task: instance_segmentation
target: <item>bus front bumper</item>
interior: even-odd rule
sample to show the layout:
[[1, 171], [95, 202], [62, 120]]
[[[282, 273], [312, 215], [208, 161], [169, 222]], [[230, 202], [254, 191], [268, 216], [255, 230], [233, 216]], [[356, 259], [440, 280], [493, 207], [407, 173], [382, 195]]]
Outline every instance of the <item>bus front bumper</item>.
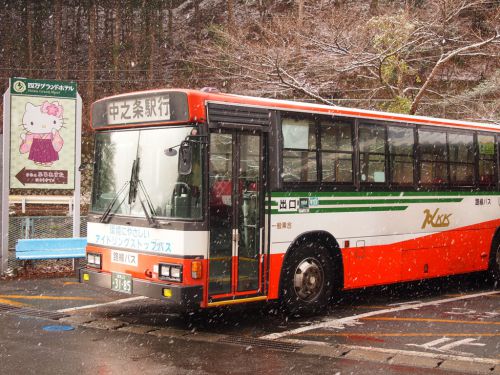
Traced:
[[[137, 295], [146, 296], [151, 298], [160, 299], [168, 303], [184, 307], [195, 308], [199, 308], [202, 301], [203, 293], [202, 286], [185, 286], [166, 284], [132, 278], [132, 294]], [[93, 285], [104, 288], [111, 289], [111, 273], [104, 272], [87, 268], [83, 268], [79, 270], [79, 280], [81, 283]]]

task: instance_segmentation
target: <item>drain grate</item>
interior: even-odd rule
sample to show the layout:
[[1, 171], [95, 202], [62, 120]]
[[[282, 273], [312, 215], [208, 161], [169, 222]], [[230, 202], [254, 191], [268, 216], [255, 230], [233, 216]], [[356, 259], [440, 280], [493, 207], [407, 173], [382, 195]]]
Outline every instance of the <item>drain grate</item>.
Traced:
[[53, 320], [58, 320], [65, 317], [69, 316], [69, 315], [57, 312], [41, 310], [36, 309], [28, 308], [13, 306], [5, 304], [0, 304], [0, 313], [5, 313], [9, 314], [27, 316], [32, 317], [43, 318]]
[[303, 347], [301, 345], [277, 341], [265, 340], [251, 337], [233, 336], [223, 337], [219, 342], [249, 346], [261, 347], [271, 349], [293, 352]]

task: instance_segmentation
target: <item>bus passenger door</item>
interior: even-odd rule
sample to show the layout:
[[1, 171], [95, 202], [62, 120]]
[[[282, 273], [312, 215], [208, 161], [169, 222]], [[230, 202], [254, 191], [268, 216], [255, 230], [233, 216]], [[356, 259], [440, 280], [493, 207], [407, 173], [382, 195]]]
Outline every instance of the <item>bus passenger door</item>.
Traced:
[[263, 242], [262, 238], [264, 225], [263, 216], [264, 190], [263, 137], [260, 132], [245, 132], [237, 130], [218, 130], [210, 134], [209, 179], [209, 216], [210, 236], [208, 290], [209, 303], [215, 304], [219, 301], [225, 301], [238, 298], [253, 297], [262, 293], [263, 287], [262, 270]]

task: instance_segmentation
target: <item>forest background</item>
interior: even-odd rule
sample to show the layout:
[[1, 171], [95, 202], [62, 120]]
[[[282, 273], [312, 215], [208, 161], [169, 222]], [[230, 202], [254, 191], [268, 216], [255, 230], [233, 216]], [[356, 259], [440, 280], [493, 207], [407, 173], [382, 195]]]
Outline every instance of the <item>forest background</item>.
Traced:
[[[126, 0], [0, 0], [0, 90], [7, 90], [9, 76], [76, 81], [83, 100], [83, 160], [91, 160], [93, 138], [89, 123], [89, 105], [98, 98], [136, 90], [179, 87], [186, 88], [214, 87], [228, 93], [311, 101], [351, 107], [496, 123], [500, 125], [500, 0]], [[87, 196], [90, 186], [90, 172], [84, 172], [82, 189]]]

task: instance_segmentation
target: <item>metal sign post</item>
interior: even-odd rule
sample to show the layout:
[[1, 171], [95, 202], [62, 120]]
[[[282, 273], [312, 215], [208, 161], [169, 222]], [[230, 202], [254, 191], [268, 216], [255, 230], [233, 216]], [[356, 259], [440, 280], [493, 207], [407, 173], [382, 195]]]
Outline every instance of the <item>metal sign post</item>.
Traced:
[[81, 139], [82, 115], [82, 101], [81, 97], [78, 93], [77, 96], [76, 115], [75, 134], [76, 141], [75, 148], [75, 163], [74, 174], [75, 174], [73, 202], [73, 237], [80, 237], [80, 212], [81, 190], [81, 173], [79, 169], [81, 162], [81, 148], [82, 144]]
[[1, 223], [0, 221], [1, 231], [0, 274], [4, 274], [7, 270], [8, 266], [8, 243], [9, 221], [9, 176], [10, 162], [9, 158], [10, 140], [10, 87], [4, 95], [3, 108], [3, 123], [2, 150], [1, 183], [1, 192], [2, 196], [1, 201]]

